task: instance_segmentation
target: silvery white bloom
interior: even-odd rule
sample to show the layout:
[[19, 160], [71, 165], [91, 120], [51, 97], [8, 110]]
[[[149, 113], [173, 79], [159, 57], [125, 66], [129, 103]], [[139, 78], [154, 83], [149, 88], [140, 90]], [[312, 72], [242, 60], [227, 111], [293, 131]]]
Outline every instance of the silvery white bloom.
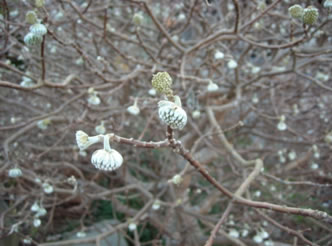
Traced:
[[99, 105], [101, 101], [99, 97], [95, 94], [90, 94], [92, 95], [89, 95], [88, 99], [88, 103], [92, 105]]
[[316, 163], [312, 163], [311, 168], [311, 169], [315, 170], [319, 168], [319, 165]]
[[110, 136], [105, 134], [104, 139], [104, 148], [102, 149], [97, 150], [92, 154], [91, 163], [98, 169], [104, 170], [107, 171], [112, 171], [119, 168], [122, 164], [123, 162], [123, 158], [121, 154], [117, 151], [113, 149], [111, 149], [109, 141]]
[[258, 98], [257, 94], [254, 94], [252, 98], [252, 100], [253, 104], [257, 104], [259, 102], [259, 98]]
[[34, 212], [37, 212], [40, 208], [40, 207], [37, 202], [33, 202], [35, 203], [31, 206], [30, 210]]
[[329, 80], [329, 75], [327, 74], [325, 74], [321, 72], [317, 72], [316, 77], [315, 75], [316, 79], [323, 81], [324, 81], [324, 82]]
[[141, 14], [143, 13], [135, 13], [132, 19], [134, 24], [137, 25], [141, 25], [144, 19], [143, 15]]
[[57, 47], [56, 46], [52, 46], [50, 49], [50, 53], [55, 54], [57, 51]]
[[83, 58], [81, 57], [79, 57], [79, 58], [75, 60], [75, 64], [78, 65], [82, 65], [84, 62]]
[[87, 156], [87, 152], [83, 150], [80, 150], [79, 153], [80, 156], [85, 157]]
[[149, 95], [151, 96], [155, 96], [156, 94], [156, 90], [153, 88], [151, 88], [148, 92]]
[[273, 246], [274, 245], [273, 241], [269, 240], [268, 240], [264, 242], [264, 245], [267, 246]]
[[155, 200], [152, 206], [152, 209], [155, 210], [159, 210], [161, 205], [159, 200]]
[[46, 26], [40, 23], [36, 23], [36, 24], [31, 25], [29, 30], [31, 30], [29, 31], [35, 35], [40, 36], [41, 36], [41, 37], [47, 33], [47, 29]]
[[23, 243], [26, 244], [31, 244], [32, 240], [31, 238], [25, 238], [24, 240], [23, 238]]
[[324, 5], [325, 8], [327, 8], [331, 9], [332, 7], [332, 0], [325, 0]]
[[295, 160], [297, 156], [295, 151], [293, 149], [292, 151], [288, 153], [288, 156], [290, 160]]
[[129, 223], [128, 228], [130, 231], [135, 231], [137, 229], [137, 225], [136, 224], [132, 222], [133, 223]]
[[33, 221], [33, 226], [37, 228], [38, 227], [41, 225], [41, 220], [37, 218], [36, 217]]
[[105, 134], [106, 130], [104, 125], [104, 121], [101, 121], [100, 125], [99, 125], [95, 127], [95, 131], [99, 134]]
[[197, 194], [201, 194], [202, 192], [202, 190], [198, 188], [196, 191]]
[[138, 106], [137, 105], [137, 100], [135, 100], [134, 104], [128, 107], [127, 110], [129, 113], [136, 116], [137, 115], [140, 113], [140, 110]]
[[86, 149], [90, 146], [94, 144], [99, 142], [100, 140], [99, 136], [96, 136], [90, 137], [84, 132], [80, 130], [76, 132], [76, 142], [80, 150], [81, 151]]
[[331, 144], [332, 142], [332, 132], [331, 132], [327, 134], [324, 139], [326, 143]]
[[270, 188], [270, 191], [276, 191], [276, 188], [273, 184]]
[[237, 68], [238, 65], [236, 61], [232, 59], [233, 60], [230, 60], [227, 64], [227, 65], [229, 69], [233, 69]]
[[197, 119], [200, 118], [201, 114], [199, 110], [196, 110], [192, 112], [192, 117], [193, 119]]
[[320, 153], [318, 148], [316, 144], [315, 144], [312, 146], [314, 154], [314, 158], [319, 159], [320, 157]]
[[8, 172], [8, 176], [12, 178], [13, 178], [21, 177], [22, 176], [22, 172], [20, 168], [15, 167], [15, 168], [10, 169]]
[[53, 186], [46, 182], [42, 184], [43, 189], [46, 194], [50, 194], [53, 193], [54, 189]]
[[178, 42], [179, 41], [179, 37], [177, 35], [173, 35], [175, 36], [172, 36], [172, 40], [175, 42]]
[[23, 79], [20, 83], [21, 86], [24, 87], [28, 88], [31, 87], [35, 86], [35, 84], [29, 77], [23, 76], [22, 79]]
[[256, 66], [253, 66], [251, 72], [251, 73], [255, 74], [260, 72], [261, 68]]
[[235, 229], [230, 229], [229, 233], [228, 233], [231, 237], [238, 238], [239, 238], [240, 233]]
[[178, 19], [177, 17], [178, 21], [182, 21], [186, 19], [186, 15], [182, 12], [178, 15]]
[[39, 184], [41, 183], [41, 179], [39, 178], [35, 178], [34, 181]]
[[217, 91], [219, 88], [219, 86], [211, 80], [210, 79], [208, 86], [207, 87], [207, 91], [212, 92]]
[[280, 118], [280, 120], [277, 126], [278, 130], [281, 131], [285, 131], [287, 128], [287, 124], [285, 122], [285, 117], [283, 114]]
[[263, 238], [258, 234], [256, 234], [253, 238], [254, 242], [258, 243], [262, 243], [263, 242]]
[[187, 116], [186, 112], [182, 109], [181, 105], [181, 101], [179, 97], [175, 95], [175, 103], [170, 101], [163, 100], [158, 103], [159, 110], [158, 111], [160, 120], [169, 126], [173, 129], [177, 129], [181, 130], [186, 125], [187, 121]]
[[37, 127], [41, 129], [41, 130], [45, 130], [47, 129], [49, 124], [51, 123], [50, 119], [44, 119], [37, 122]]
[[76, 233], [76, 237], [81, 238], [86, 237], [86, 233], [82, 231], [80, 231]]
[[263, 231], [259, 232], [259, 234], [263, 239], [267, 239], [269, 236], [269, 235], [265, 230], [261, 230]]
[[35, 215], [36, 218], [41, 217], [46, 215], [47, 213], [46, 209], [42, 207], [43, 208], [40, 208], [38, 209], [36, 214]]
[[33, 34], [34, 33], [29, 32], [29, 33], [25, 35], [24, 39], [24, 43], [29, 46], [33, 46], [41, 44], [43, 39], [41, 36]]
[[244, 237], [246, 237], [249, 233], [250, 232], [246, 229], [243, 229], [241, 232], [241, 236]]
[[260, 197], [261, 195], [261, 191], [257, 190], [254, 194], [256, 197]]
[[214, 57], [216, 60], [223, 59], [224, 57], [224, 53], [218, 50], [218, 51], [215, 52]]
[[294, 115], [296, 115], [300, 113], [299, 109], [297, 104], [293, 104], [293, 111]]
[[168, 181], [171, 182], [174, 184], [178, 185], [183, 181], [183, 177], [182, 179], [181, 175], [177, 174], [173, 176], [171, 180]]

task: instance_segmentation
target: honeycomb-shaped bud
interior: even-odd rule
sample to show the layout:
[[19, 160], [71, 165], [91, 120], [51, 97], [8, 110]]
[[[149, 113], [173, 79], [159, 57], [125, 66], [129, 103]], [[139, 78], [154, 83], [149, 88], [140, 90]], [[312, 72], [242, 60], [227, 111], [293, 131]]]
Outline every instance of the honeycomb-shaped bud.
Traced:
[[186, 125], [187, 121], [187, 116], [186, 112], [182, 109], [182, 107], [170, 101], [163, 100], [158, 103], [159, 108], [158, 112], [161, 120], [163, 122], [169, 126], [173, 129], [178, 129], [180, 130]]
[[304, 10], [305, 9], [301, 8], [303, 7], [297, 4], [296, 4], [292, 6], [288, 9], [290, 15], [294, 18], [300, 19], [301, 18], [302, 18]]
[[30, 32], [38, 36], [42, 36], [46, 34], [47, 33], [47, 29], [45, 25], [38, 23], [35, 24], [31, 26], [30, 27]]
[[152, 81], [152, 85], [154, 89], [160, 93], [164, 94], [168, 94], [171, 90], [172, 83], [172, 79], [168, 73], [166, 72], [158, 72], [157, 74], [153, 75]]
[[29, 46], [32, 46], [41, 44], [42, 40], [43, 40], [42, 36], [36, 35], [30, 32], [29, 33], [25, 35], [24, 39], [24, 43]]
[[319, 10], [313, 7], [309, 7], [305, 9], [304, 8], [303, 19], [303, 23], [310, 25], [314, 24], [317, 20], [319, 15], [318, 11]]

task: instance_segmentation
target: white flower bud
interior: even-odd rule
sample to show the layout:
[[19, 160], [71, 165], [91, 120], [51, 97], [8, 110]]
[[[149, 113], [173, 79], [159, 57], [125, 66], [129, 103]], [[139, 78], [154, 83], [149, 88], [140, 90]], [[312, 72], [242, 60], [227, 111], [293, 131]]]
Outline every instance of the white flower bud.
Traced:
[[148, 92], [149, 95], [151, 96], [155, 96], [157, 93], [155, 89], [153, 88], [151, 88]]
[[201, 115], [200, 111], [198, 110], [196, 110], [192, 112], [192, 118], [195, 119], [199, 119]]
[[136, 25], [141, 25], [144, 19], [143, 15], [140, 13], [135, 13], [132, 20], [134, 21], [132, 22]]
[[16, 167], [17, 168], [13, 168], [8, 171], [8, 176], [12, 178], [22, 177], [20, 176], [22, 176], [22, 172], [21, 169], [20, 169]]
[[186, 125], [187, 121], [187, 116], [186, 112], [182, 109], [181, 105], [169, 101], [163, 100], [158, 103], [159, 108], [158, 113], [159, 113], [159, 117], [163, 123], [167, 124], [169, 126], [173, 129], [177, 129], [181, 130]]
[[24, 87], [29, 88], [35, 86], [35, 84], [29, 77], [23, 76], [22, 79], [23, 79], [20, 83], [21, 86]]
[[101, 102], [100, 98], [95, 94], [91, 94], [93, 95], [89, 95], [88, 99], [88, 103], [92, 105], [99, 105]]
[[315, 170], [319, 168], [319, 165], [316, 163], [312, 163], [311, 168], [311, 169]]
[[208, 85], [207, 88], [208, 93], [209, 92], [213, 92], [218, 90], [219, 86], [211, 80], [210, 80]]
[[100, 140], [101, 139], [97, 136], [90, 137], [84, 132], [80, 130], [76, 132], [76, 141], [78, 146], [81, 151], [86, 149], [90, 146], [94, 144], [99, 142]]
[[37, 202], [33, 202], [35, 203], [31, 206], [30, 210], [33, 212], [37, 212], [40, 208], [40, 207]]
[[131, 114], [136, 116], [137, 115], [140, 113], [140, 110], [138, 106], [137, 105], [137, 100], [135, 100], [134, 104], [130, 106], [127, 108], [127, 112], [129, 112]]
[[33, 221], [33, 226], [37, 228], [38, 227], [41, 225], [41, 220], [37, 218], [36, 217]]
[[262, 243], [263, 242], [263, 238], [258, 234], [257, 234], [253, 237], [253, 241], [257, 243]]
[[80, 231], [76, 233], [76, 237], [81, 238], [82, 238], [86, 237], [86, 233], [82, 231]]
[[238, 231], [235, 229], [230, 229], [229, 234], [228, 232], [229, 236], [236, 238], [239, 238], [239, 234], [240, 235]]
[[137, 225], [136, 224], [132, 222], [133, 223], [129, 223], [128, 228], [130, 231], [135, 231], [137, 229]]
[[101, 121], [100, 125], [99, 125], [95, 127], [95, 131], [99, 134], [105, 134], [106, 130], [104, 124], [104, 123], [105, 122]]
[[183, 177], [182, 179], [181, 175], [177, 174], [173, 176], [171, 180], [169, 180], [169, 182], [173, 182], [172, 183], [177, 185], [181, 184], [182, 180], [183, 182]]
[[246, 229], [243, 229], [241, 232], [241, 236], [244, 237], [246, 237], [249, 233], [250, 232]]
[[100, 149], [95, 151], [92, 155], [91, 162], [97, 169], [100, 169], [106, 171], [112, 171], [117, 169], [121, 166], [123, 162], [123, 158], [121, 154], [117, 151], [113, 149], [111, 149], [109, 142], [109, 135], [105, 135], [104, 138], [104, 149]]
[[157, 200], [153, 203], [152, 208], [154, 210], [159, 210], [161, 205], [159, 200]]
[[294, 150], [288, 153], [288, 158], [291, 160], [295, 160], [297, 156], [295, 151]]
[[47, 212], [45, 208], [39, 208], [37, 211], [37, 213], [35, 215], [36, 218], [44, 216], [48, 213]]
[[42, 185], [43, 189], [46, 194], [50, 194], [53, 193], [54, 189], [53, 186], [48, 183], [43, 183]]
[[216, 51], [214, 55], [214, 58], [217, 60], [225, 58], [224, 57], [224, 53], [220, 51]]
[[50, 119], [44, 119], [37, 122], [37, 127], [41, 129], [41, 130], [45, 130], [47, 129], [49, 124], [51, 123]]
[[233, 69], [237, 68], [238, 65], [236, 61], [232, 59], [233, 60], [230, 60], [227, 64], [227, 65], [229, 69]]
[[287, 128], [287, 124], [285, 122], [285, 117], [283, 114], [280, 118], [280, 120], [277, 126], [278, 130], [281, 131], [285, 131]]

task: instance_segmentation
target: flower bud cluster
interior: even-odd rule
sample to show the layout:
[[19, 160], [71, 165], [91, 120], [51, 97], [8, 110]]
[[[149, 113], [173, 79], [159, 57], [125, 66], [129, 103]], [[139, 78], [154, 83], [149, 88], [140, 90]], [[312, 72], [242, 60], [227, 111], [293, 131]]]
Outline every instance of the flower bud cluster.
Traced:
[[89, 137], [85, 132], [81, 131], [76, 131], [76, 141], [79, 148], [83, 150], [94, 144], [100, 142], [103, 138], [104, 147], [103, 149], [99, 149], [93, 152], [91, 159], [91, 163], [98, 169], [106, 171], [112, 171], [117, 169], [121, 166], [123, 162], [123, 158], [121, 154], [117, 151], [111, 148], [109, 143], [110, 139], [110, 134]]
[[293, 18], [302, 20], [303, 23], [309, 25], [313, 25], [318, 19], [319, 13], [317, 8], [310, 6], [306, 8], [304, 8], [301, 6], [297, 4], [295, 4], [288, 9], [289, 13]]
[[[29, 46], [33, 46], [41, 44], [42, 40], [43, 40], [43, 36], [47, 34], [47, 30], [46, 26], [39, 21], [35, 12], [33, 11], [28, 11], [26, 15], [26, 19], [27, 23], [31, 24], [30, 29], [29, 27], [29, 32], [25, 35], [24, 39], [24, 43]], [[41, 2], [42, 6], [44, 5]]]

